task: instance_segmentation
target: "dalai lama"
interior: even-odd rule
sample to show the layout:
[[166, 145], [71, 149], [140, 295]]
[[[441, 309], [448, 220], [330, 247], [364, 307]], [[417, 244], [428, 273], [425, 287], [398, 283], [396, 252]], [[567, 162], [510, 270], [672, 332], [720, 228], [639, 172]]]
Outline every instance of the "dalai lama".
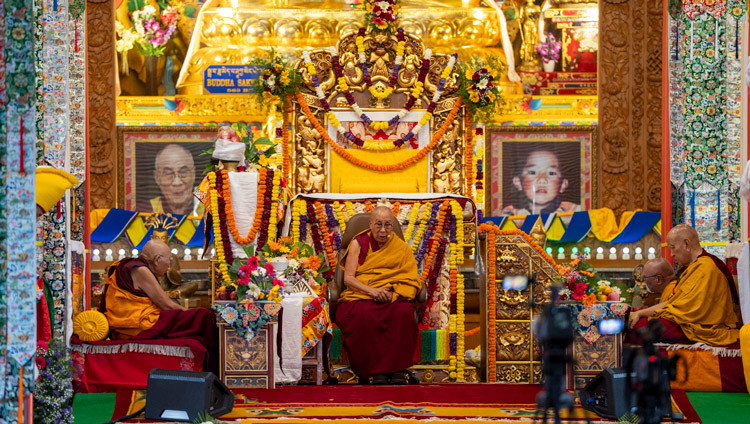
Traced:
[[412, 365], [418, 334], [414, 300], [421, 287], [417, 263], [409, 246], [392, 231], [395, 220], [389, 207], [380, 206], [373, 209], [369, 224], [369, 229], [357, 235], [341, 260], [346, 288], [341, 295], [336, 313], [336, 321], [342, 331], [343, 341], [352, 369], [364, 383], [371, 376], [373, 384], [407, 384], [405, 372]]

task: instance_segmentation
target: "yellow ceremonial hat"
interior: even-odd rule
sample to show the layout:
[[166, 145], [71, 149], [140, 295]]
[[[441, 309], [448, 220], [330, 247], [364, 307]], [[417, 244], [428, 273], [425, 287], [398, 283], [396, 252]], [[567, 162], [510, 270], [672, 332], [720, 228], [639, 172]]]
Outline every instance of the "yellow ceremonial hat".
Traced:
[[36, 168], [36, 203], [43, 209], [46, 214], [64, 195], [65, 191], [75, 186], [79, 181], [76, 177], [62, 170], [46, 166], [40, 166]]

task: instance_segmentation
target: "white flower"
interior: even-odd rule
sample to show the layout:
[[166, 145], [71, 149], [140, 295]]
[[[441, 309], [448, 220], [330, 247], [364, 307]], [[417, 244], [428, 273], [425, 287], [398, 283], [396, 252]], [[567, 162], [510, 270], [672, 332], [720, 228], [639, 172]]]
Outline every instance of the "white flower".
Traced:
[[385, 11], [390, 9], [390, 4], [386, 1], [380, 1], [375, 4]]
[[147, 5], [142, 9], [144, 13], [151, 16], [155, 15], [156, 11], [154, 7], [151, 5]]
[[622, 294], [620, 287], [614, 286], [615, 287], [611, 287], [613, 292], [618, 294], [620, 297]]
[[298, 261], [295, 259], [291, 259], [290, 258], [288, 267], [291, 268], [295, 268], [299, 266], [300, 265]]
[[432, 53], [431, 49], [427, 48], [429, 49], [426, 49], [424, 55], [424, 59], [429, 60], [430, 60]]
[[260, 275], [259, 270], [263, 268], [259, 268], [257, 269], [253, 271], [252, 270], [250, 274], [255, 277], [259, 277]]
[[258, 295], [261, 291], [259, 287], [253, 283], [249, 283], [248, 285], [248, 289], [247, 293], [254, 297]]

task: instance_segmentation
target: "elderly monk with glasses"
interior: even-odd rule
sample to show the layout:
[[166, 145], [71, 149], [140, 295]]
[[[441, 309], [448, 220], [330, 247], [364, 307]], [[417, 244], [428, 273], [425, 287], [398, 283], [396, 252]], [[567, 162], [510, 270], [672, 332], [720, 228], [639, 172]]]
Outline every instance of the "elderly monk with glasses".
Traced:
[[411, 249], [404, 241], [393, 233], [394, 218], [390, 208], [378, 205], [372, 212], [368, 229], [357, 235], [349, 246], [341, 261], [346, 289], [342, 292], [336, 312], [336, 321], [342, 331], [343, 343], [353, 370], [364, 383], [371, 375], [373, 384], [407, 384], [406, 371], [412, 365], [418, 334], [414, 300], [421, 287], [418, 266]]
[[661, 296], [657, 305], [631, 312], [629, 322], [631, 327], [635, 325], [641, 318], [647, 318], [652, 316], [656, 310], [663, 308], [674, 294], [677, 281], [677, 277], [671, 265], [668, 261], [663, 258], [656, 258], [645, 263], [643, 267], [643, 280], [646, 284], [651, 292]]

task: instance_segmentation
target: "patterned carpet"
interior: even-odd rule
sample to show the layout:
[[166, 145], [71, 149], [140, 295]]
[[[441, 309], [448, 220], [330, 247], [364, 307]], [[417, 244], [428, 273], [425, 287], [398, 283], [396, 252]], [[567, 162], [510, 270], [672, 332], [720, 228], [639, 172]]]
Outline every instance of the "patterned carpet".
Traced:
[[[528, 385], [465, 384], [433, 384], [414, 386], [284, 386], [271, 390], [237, 390], [233, 412], [222, 417], [223, 421], [238, 423], [308, 424], [322, 420], [335, 420], [337, 424], [344, 424], [348, 421], [367, 419], [375, 419], [384, 424], [394, 419], [430, 419], [431, 423], [471, 420], [475, 423], [482, 420], [498, 422], [533, 422], [535, 414], [535, 399], [540, 387]], [[145, 405], [145, 392], [121, 391], [117, 395], [113, 418], [124, 416], [136, 411]], [[697, 423], [701, 422], [684, 392], [676, 391], [673, 395], [673, 406], [685, 415], [684, 423]], [[577, 407], [573, 417], [563, 416], [566, 423], [584, 422], [584, 412], [595, 423], [608, 423], [613, 421], [602, 419]], [[127, 422], [145, 422], [145, 420], [131, 420]]]

